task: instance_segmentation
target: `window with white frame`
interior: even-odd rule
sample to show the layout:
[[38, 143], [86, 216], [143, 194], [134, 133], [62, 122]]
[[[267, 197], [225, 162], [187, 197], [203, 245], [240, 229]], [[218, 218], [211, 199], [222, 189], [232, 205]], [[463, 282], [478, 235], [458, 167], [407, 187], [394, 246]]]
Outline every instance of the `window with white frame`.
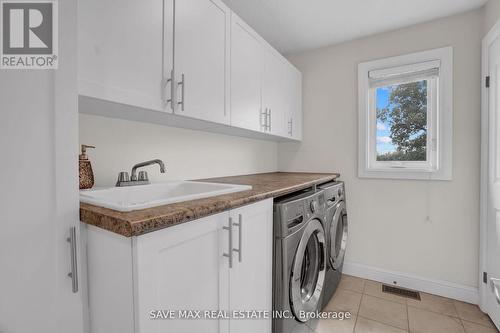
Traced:
[[451, 47], [438, 49], [363, 63], [358, 65], [359, 103], [359, 159], [358, 171], [359, 177], [376, 178], [431, 179], [450, 180], [452, 175], [452, 136], [453, 52]]

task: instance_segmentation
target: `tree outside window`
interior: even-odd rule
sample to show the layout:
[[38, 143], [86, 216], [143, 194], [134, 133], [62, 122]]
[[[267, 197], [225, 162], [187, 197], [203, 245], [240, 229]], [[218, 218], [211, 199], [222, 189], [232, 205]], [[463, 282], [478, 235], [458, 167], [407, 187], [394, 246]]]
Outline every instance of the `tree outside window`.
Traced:
[[420, 81], [400, 84], [377, 88], [376, 95], [377, 143], [377, 161], [427, 161], [427, 80]]

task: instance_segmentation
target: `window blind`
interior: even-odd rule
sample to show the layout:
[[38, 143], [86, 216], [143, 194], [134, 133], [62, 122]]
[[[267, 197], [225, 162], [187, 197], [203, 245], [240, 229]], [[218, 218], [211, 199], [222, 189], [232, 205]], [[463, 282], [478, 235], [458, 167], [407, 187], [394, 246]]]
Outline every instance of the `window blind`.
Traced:
[[370, 87], [375, 88], [383, 86], [388, 86], [396, 84], [402, 84], [427, 79], [437, 78], [439, 76], [440, 60], [434, 60], [436, 61], [431, 61], [383, 69], [372, 70], [368, 72]]

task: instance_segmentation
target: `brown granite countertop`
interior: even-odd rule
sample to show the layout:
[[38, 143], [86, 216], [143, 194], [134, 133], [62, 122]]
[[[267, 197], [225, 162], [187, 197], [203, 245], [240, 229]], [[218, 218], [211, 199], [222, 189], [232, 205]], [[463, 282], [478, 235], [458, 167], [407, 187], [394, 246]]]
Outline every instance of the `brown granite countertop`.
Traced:
[[129, 212], [121, 212], [84, 203], [80, 203], [80, 220], [85, 223], [105, 229], [127, 237], [136, 236], [196, 219], [269, 198], [280, 196], [338, 178], [339, 174], [313, 173], [295, 173], [278, 172], [269, 173], [206, 179], [199, 181], [247, 185], [252, 185], [252, 190], [245, 191], [189, 201], [171, 204]]

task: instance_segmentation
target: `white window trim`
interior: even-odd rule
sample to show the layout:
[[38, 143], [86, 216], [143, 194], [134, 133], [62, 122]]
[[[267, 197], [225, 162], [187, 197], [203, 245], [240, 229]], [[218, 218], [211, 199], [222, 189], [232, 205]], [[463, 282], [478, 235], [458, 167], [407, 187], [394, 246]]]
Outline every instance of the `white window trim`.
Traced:
[[[358, 177], [365, 178], [410, 179], [427, 180], [452, 180], [453, 100], [453, 47], [445, 47], [411, 54], [361, 63], [358, 66]], [[431, 114], [438, 126], [430, 131], [437, 131], [428, 136], [436, 139], [431, 144], [437, 149], [437, 161], [433, 161], [433, 168], [418, 168], [418, 162], [413, 165], [406, 164], [403, 168], [392, 167], [379, 168], [371, 162], [370, 154], [374, 150], [369, 148], [374, 146], [373, 125], [376, 131], [376, 119], [369, 119], [376, 115], [370, 108], [370, 82], [369, 75], [370, 71], [376, 71], [377, 75], [390, 75], [395, 71], [401, 71], [401, 68], [418, 68], [421, 64], [439, 61], [439, 78], [434, 81], [438, 86], [438, 96], [431, 96], [431, 101], [436, 102], [437, 108], [430, 108], [438, 111]]]

